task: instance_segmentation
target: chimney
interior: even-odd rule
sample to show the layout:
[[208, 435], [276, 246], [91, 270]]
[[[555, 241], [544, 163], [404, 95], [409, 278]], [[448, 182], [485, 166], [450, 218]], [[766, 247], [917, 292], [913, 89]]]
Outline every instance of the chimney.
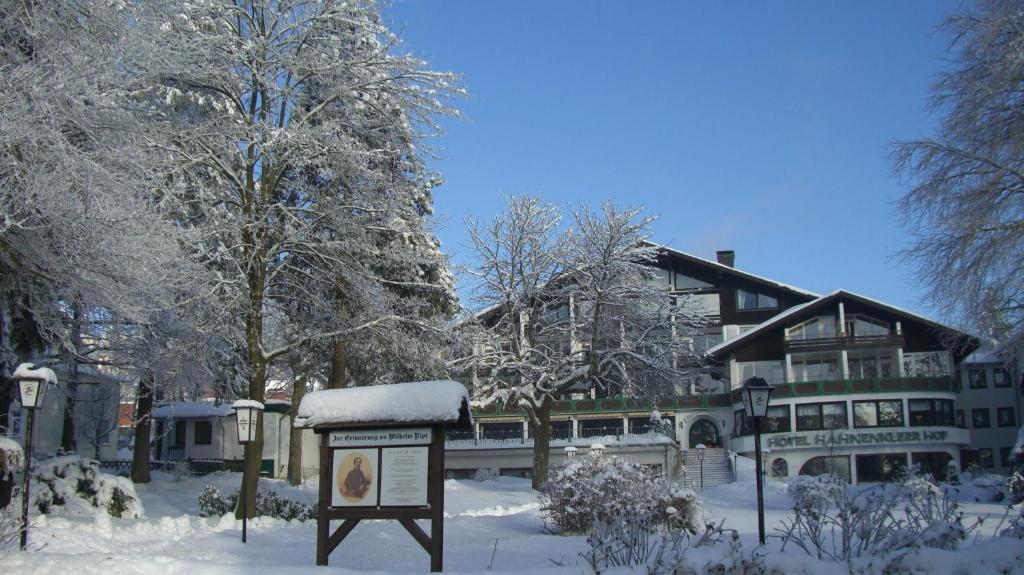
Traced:
[[720, 250], [716, 252], [717, 261], [721, 264], [730, 267], [734, 267], [735, 259], [735, 251], [731, 250]]

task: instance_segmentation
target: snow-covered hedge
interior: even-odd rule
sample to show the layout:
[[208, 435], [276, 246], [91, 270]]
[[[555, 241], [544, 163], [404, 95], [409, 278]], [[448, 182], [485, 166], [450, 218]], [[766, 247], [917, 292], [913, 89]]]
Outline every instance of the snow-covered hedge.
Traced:
[[[308, 504], [282, 497], [275, 490], [257, 491], [255, 511], [255, 516], [267, 516], [285, 520], [315, 520], [317, 515], [317, 503]], [[198, 499], [200, 508], [199, 516], [204, 517], [219, 517], [234, 511], [238, 503], [239, 492], [237, 490], [226, 498], [221, 493], [214, 485], [207, 485], [200, 494]]]
[[47, 514], [57, 512], [75, 515], [91, 515], [101, 509], [113, 517], [128, 518], [137, 518], [144, 515], [144, 510], [132, 483], [127, 478], [105, 474], [99, 471], [99, 462], [74, 456], [63, 456], [40, 462], [32, 472], [30, 489], [31, 497], [30, 504], [40, 513]]
[[658, 473], [627, 459], [614, 456], [589, 455], [580, 457], [552, 470], [549, 479], [541, 491], [543, 513], [555, 531], [566, 533], [587, 533], [597, 521], [612, 525], [625, 513], [650, 515], [656, 523], [667, 525], [694, 534], [704, 527], [700, 500], [693, 491], [662, 478]]

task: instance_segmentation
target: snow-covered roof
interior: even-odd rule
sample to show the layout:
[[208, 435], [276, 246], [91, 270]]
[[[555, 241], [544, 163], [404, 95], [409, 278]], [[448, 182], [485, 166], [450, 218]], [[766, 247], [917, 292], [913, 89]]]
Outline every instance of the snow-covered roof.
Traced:
[[727, 340], [707, 350], [707, 355], [712, 356], [716, 355], [764, 332], [769, 329], [782, 323], [788, 318], [797, 314], [804, 310], [820, 305], [829, 300], [844, 297], [884, 309], [888, 311], [932, 326], [939, 329], [953, 331], [952, 329], [932, 319], [880, 301], [845, 290], [839, 289], [806, 303], [790, 308], [743, 333], [733, 338]]
[[245, 408], [253, 408], [259, 410], [264, 410], [265, 408], [263, 403], [254, 400], [246, 399], [240, 399], [233, 402], [230, 409], [235, 410]]
[[648, 241], [647, 243], [658, 249], [686, 259], [691, 259], [720, 271], [753, 280], [762, 283], [771, 285], [780, 289], [788, 291], [809, 297], [818, 298], [819, 294], [762, 276], [748, 272], [711, 260], [690, 254], [668, 246]]
[[219, 417], [231, 416], [234, 412], [232, 405], [225, 403], [218, 404], [211, 401], [184, 401], [182, 402], [173, 402], [164, 404], [154, 409], [152, 417], [157, 418], [175, 418], [179, 419], [190, 418]]
[[299, 427], [312, 427], [369, 422], [427, 422], [464, 423], [469, 422], [469, 395], [465, 386], [457, 381], [441, 380], [316, 391], [305, 395], [300, 404], [294, 426]]
[[32, 363], [21, 363], [15, 370], [10, 378], [15, 380], [22, 379], [35, 379], [44, 380], [51, 384], [55, 384], [58, 382], [56, 374], [52, 369], [45, 367], [39, 367]]
[[[751, 280], [810, 298], [818, 298], [819, 294], [762, 276], [748, 272], [711, 260], [690, 254], [668, 246], [649, 241], [645, 241], [648, 245], [660, 251], [679, 257], [691, 260], [719, 271]], [[479, 320], [501, 308], [505, 304], [497, 303], [473, 313], [473, 317]]]

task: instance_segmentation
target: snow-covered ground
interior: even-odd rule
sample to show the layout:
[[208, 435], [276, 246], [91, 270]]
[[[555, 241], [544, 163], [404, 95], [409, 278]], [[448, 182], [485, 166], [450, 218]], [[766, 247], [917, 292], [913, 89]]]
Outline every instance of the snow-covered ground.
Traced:
[[[88, 574], [93, 573], [183, 574], [210, 573], [420, 573], [428, 571], [429, 558], [397, 522], [362, 522], [331, 556], [331, 568], [315, 568], [315, 524], [258, 518], [249, 522], [248, 545], [240, 542], [240, 523], [231, 518], [199, 518], [197, 496], [206, 484], [215, 484], [225, 495], [238, 487], [240, 475], [227, 473], [176, 481], [168, 474], [156, 473], [154, 483], [137, 487], [146, 511], [142, 519], [111, 519], [102, 513], [94, 517], [37, 517], [31, 536], [33, 552], [0, 554], [0, 573]], [[446, 482], [445, 568], [452, 573], [480, 573], [488, 570], [525, 573], [581, 573], [587, 568], [580, 554], [586, 547], [584, 538], [544, 534], [537, 498], [526, 479], [501, 478], [485, 482], [451, 480]], [[751, 474], [741, 470], [741, 481], [704, 490], [705, 508], [711, 518], [725, 518], [727, 527], [738, 530], [746, 550], [757, 546], [756, 501]], [[1024, 573], [1024, 565], [1008, 556], [1007, 547], [1020, 541], [1006, 541], [978, 552], [931, 552], [923, 566], [950, 573], [995, 572], [1010, 565], [1010, 572]], [[783, 483], [768, 482], [766, 490], [766, 523], [769, 533], [788, 512], [791, 504]], [[786, 573], [788, 563], [816, 573], [827, 566], [805, 559], [801, 551], [790, 550], [770, 562]], [[315, 481], [298, 488], [264, 480], [262, 485], [275, 488], [281, 496], [308, 501], [315, 500]], [[993, 515], [994, 520], [1002, 516], [1003, 507], [995, 503], [965, 503], [968, 516]], [[985, 555], [1004, 557], [986, 568]], [[993, 519], [982, 527], [989, 533], [996, 527]], [[778, 540], [769, 540], [769, 549], [778, 550]]]

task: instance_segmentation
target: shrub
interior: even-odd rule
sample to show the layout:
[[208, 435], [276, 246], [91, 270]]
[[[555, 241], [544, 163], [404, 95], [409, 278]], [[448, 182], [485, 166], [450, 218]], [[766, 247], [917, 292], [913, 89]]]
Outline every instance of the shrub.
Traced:
[[198, 497], [199, 509], [199, 517], [219, 517], [229, 512], [231, 508], [228, 503], [218, 489], [212, 485], [206, 485]]
[[41, 462], [32, 473], [32, 496], [31, 505], [43, 514], [59, 511], [75, 515], [91, 514], [94, 508], [103, 509], [115, 517], [136, 518], [145, 514], [132, 483], [125, 478], [101, 473], [97, 461], [71, 456], [64, 456]]
[[651, 516], [651, 521], [660, 524], [668, 523], [674, 527], [693, 533], [701, 527], [701, 509], [697, 497], [691, 490], [673, 484], [647, 468], [620, 457], [591, 455], [577, 458], [553, 470], [541, 491], [542, 505], [541, 510], [553, 530], [565, 533], [587, 533], [597, 521], [612, 525], [625, 513], [645, 514]]
[[[255, 516], [266, 516], [286, 520], [298, 520], [302, 521], [316, 519], [317, 509], [316, 504], [307, 504], [279, 496], [275, 490], [268, 490], [264, 492], [258, 491], [256, 495]], [[234, 491], [226, 499], [214, 485], [207, 485], [199, 495], [200, 517], [219, 517], [234, 510], [238, 503], [239, 491]]]
[[909, 552], [924, 547], [953, 550], [980, 524], [980, 520], [968, 528], [964, 526], [955, 490], [943, 490], [926, 478], [911, 476], [895, 489], [878, 486], [859, 491], [850, 488], [841, 478], [829, 476], [822, 478], [799, 478], [791, 483], [789, 491], [794, 500], [793, 517], [782, 520], [782, 527], [776, 530], [783, 541], [782, 549], [791, 543], [817, 559], [846, 562], [858, 557], [887, 555], [896, 559]]
[[1010, 502], [1015, 505], [1024, 502], [1024, 472], [1017, 470], [1007, 479], [1006, 486], [1010, 498]]

